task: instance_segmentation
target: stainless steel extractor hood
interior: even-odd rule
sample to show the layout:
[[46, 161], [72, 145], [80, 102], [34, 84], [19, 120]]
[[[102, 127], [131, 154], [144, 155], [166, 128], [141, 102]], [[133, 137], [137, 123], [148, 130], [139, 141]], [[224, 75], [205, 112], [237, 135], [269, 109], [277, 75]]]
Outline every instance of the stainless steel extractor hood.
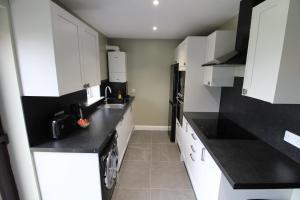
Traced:
[[238, 22], [237, 31], [235, 50], [218, 58], [215, 58], [215, 59], [204, 64], [201, 66], [218, 66], [222, 67], [238, 65], [238, 66], [247, 64], [246, 63], [246, 61], [248, 46], [250, 32], [252, 13], [252, 8], [264, 1], [265, 0], [242, 0], [240, 3], [240, 9]]

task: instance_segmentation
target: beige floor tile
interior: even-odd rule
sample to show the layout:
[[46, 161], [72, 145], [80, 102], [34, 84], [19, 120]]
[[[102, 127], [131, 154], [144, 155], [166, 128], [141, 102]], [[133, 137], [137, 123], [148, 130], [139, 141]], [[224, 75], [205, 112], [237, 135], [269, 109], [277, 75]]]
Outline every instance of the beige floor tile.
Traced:
[[180, 161], [180, 156], [179, 151], [177, 145], [173, 144], [152, 144], [152, 161]]
[[137, 148], [148, 150], [150, 151], [151, 149], [151, 143], [134, 143], [136, 144], [132, 143], [129, 143], [128, 147], [132, 147]]
[[134, 147], [134, 145], [128, 147], [124, 158], [124, 161], [150, 161], [151, 159], [151, 151], [146, 148]]
[[150, 162], [140, 161], [124, 161], [121, 168], [119, 175], [119, 178], [118, 185], [120, 189], [145, 189], [149, 188], [150, 178]]
[[139, 131], [141, 132], [135, 132], [133, 133], [131, 138], [129, 142], [131, 144], [142, 144], [146, 143], [150, 144], [151, 142], [151, 133], [147, 132]]
[[116, 196], [114, 200], [150, 200], [150, 191], [148, 190], [142, 190], [124, 189], [118, 189]]
[[153, 189], [155, 190], [151, 190], [151, 200], [196, 200], [195, 196], [194, 195], [193, 190], [169, 190]]
[[185, 168], [183, 164], [179, 162], [152, 162], [151, 167], [151, 175], [150, 179], [151, 181], [150, 185], [151, 189], [191, 189], [191, 184]]
[[171, 144], [169, 137], [167, 132], [164, 131], [164, 132], [157, 131], [157, 132], [152, 133], [152, 143], [159, 144]]

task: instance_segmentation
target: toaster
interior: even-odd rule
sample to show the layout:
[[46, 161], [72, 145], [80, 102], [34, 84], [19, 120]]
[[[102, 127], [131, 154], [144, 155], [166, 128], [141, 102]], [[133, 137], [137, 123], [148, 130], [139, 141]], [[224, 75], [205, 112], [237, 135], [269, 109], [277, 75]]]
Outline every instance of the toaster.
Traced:
[[76, 122], [74, 116], [69, 114], [63, 114], [56, 116], [50, 120], [51, 137], [54, 139], [59, 139], [65, 136], [75, 129], [76, 125]]

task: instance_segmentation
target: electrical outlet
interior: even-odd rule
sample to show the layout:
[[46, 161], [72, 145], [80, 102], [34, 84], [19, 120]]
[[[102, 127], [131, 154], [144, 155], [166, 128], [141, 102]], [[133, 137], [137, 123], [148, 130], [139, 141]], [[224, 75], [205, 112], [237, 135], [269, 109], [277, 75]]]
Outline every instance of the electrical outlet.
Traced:
[[289, 131], [287, 131], [285, 132], [284, 141], [285, 141], [290, 144], [300, 149], [300, 136], [293, 133]]

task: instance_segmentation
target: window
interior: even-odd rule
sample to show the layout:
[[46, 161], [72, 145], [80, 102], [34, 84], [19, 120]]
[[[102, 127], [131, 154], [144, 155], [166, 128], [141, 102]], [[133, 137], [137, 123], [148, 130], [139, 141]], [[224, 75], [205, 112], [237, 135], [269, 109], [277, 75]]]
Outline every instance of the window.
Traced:
[[100, 87], [99, 85], [97, 86], [91, 87], [87, 89], [87, 106], [91, 105], [102, 99], [100, 95]]

